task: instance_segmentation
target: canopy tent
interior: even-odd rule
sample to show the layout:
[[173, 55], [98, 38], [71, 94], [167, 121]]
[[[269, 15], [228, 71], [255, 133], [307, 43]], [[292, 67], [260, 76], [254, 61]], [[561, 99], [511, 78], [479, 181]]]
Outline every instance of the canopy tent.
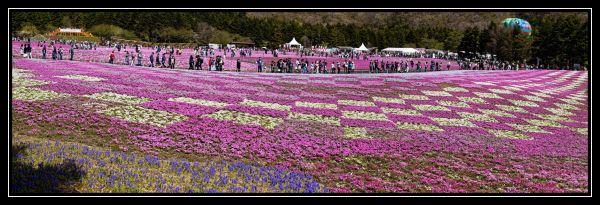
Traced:
[[294, 46], [301, 47], [303, 46], [301, 44], [297, 42], [295, 38], [293, 38], [290, 42], [285, 44], [285, 47], [290, 48]]
[[368, 51], [370, 50], [366, 48], [363, 42], [360, 47], [355, 49], [355, 51]]
[[208, 47], [212, 49], [219, 49], [220, 48], [220, 44], [216, 44], [208, 43]]
[[425, 49], [425, 52], [432, 53], [445, 53], [445, 51], [436, 49]]
[[73, 36], [78, 36], [93, 37], [93, 35], [91, 33], [83, 31], [83, 29], [69, 28], [57, 28], [57, 29], [48, 33], [48, 36], [64, 35]]
[[419, 51], [413, 48], [386, 48], [381, 51], [386, 52], [393, 52], [410, 53], [415, 53], [419, 52]]
[[353, 47], [345, 46], [338, 46], [337, 49], [339, 50], [346, 51], [350, 51], [354, 49]]

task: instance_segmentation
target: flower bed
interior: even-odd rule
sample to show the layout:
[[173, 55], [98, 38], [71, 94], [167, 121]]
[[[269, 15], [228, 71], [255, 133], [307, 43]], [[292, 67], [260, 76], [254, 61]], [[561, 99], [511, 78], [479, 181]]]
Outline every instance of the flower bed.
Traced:
[[[111, 176], [99, 177], [99, 171], [108, 172], [100, 162], [84, 163], [89, 171], [83, 178], [81, 190], [92, 192], [123, 191], [127, 192], [186, 191], [201, 192], [226, 191], [286, 192], [323, 191], [323, 187], [334, 192], [587, 192], [588, 122], [587, 76], [584, 72], [537, 70], [523, 71], [457, 72], [453, 71], [442, 74], [372, 74], [314, 78], [284, 74], [237, 73], [155, 69], [87, 62], [15, 59], [14, 63], [18, 77], [13, 79], [12, 87], [13, 141], [23, 139], [71, 141], [107, 149], [156, 155], [161, 159], [175, 156], [186, 159], [224, 159], [229, 163], [237, 161], [251, 162], [295, 173], [305, 173], [314, 177], [300, 185], [275, 177], [271, 183], [253, 181], [242, 177], [246, 171], [232, 171], [220, 176], [209, 176], [210, 182], [200, 182], [205, 175], [200, 174], [198, 180], [192, 169], [174, 175], [184, 162], [178, 161], [174, 169], [153, 169], [140, 164], [142, 170], [148, 169], [149, 181], [125, 182], [108, 182]], [[79, 151], [69, 156], [92, 160]], [[158, 173], [172, 174], [174, 179], [160, 179]], [[167, 187], [184, 182], [178, 191]], [[231, 181], [239, 172], [238, 185]], [[158, 182], [159, 188], [145, 184]], [[128, 163], [114, 166], [134, 166]], [[61, 163], [47, 159], [50, 164]], [[367, 81], [370, 86], [360, 86]], [[56, 151], [56, 146], [47, 148]]]

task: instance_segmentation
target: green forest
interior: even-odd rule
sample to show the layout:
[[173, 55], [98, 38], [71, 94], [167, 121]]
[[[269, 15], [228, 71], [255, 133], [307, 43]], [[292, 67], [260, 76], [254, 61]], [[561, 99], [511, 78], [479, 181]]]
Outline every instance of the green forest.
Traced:
[[[497, 21], [499, 14], [489, 18], [474, 12], [467, 13], [456, 20], [466, 22], [459, 27], [445, 23], [449, 19], [436, 19], [436, 13], [425, 13], [421, 16], [413, 14], [408, 21], [406, 15], [388, 15], [382, 20], [386, 23], [355, 23], [361, 19], [348, 23], [330, 22], [324, 17], [317, 23], [306, 23], [299, 20], [250, 15], [244, 12], [11, 12], [10, 28], [15, 33], [24, 33], [32, 35], [43, 34], [59, 27], [70, 27], [83, 28], [97, 36], [105, 39], [115, 36], [126, 39], [166, 43], [228, 43], [232, 41], [251, 41], [260, 47], [276, 48], [295, 37], [304, 46], [320, 45], [325, 46], [347, 46], [358, 47], [362, 42], [368, 47], [375, 47], [382, 49], [388, 47], [416, 47], [446, 50], [455, 52], [462, 51], [469, 53], [489, 53], [503, 60], [535, 62], [538, 58], [544, 62], [562, 65], [577, 63], [587, 64], [589, 58], [589, 22], [585, 13], [514, 13], [515, 17], [528, 20], [533, 28], [532, 36], [520, 35], [519, 29], [506, 29]], [[415, 18], [423, 18], [422, 21], [430, 21], [425, 25], [417, 25]], [[370, 21], [377, 22], [378, 18], [372, 17]]]

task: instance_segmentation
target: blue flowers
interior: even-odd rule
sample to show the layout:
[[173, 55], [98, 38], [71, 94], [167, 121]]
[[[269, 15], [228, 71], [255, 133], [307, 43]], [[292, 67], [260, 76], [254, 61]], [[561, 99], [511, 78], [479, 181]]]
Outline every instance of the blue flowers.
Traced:
[[[162, 160], [158, 157], [149, 155], [145, 156], [138, 156], [121, 152], [105, 151], [91, 146], [69, 146], [69, 143], [57, 143], [53, 142], [43, 144], [33, 143], [25, 147], [31, 150], [19, 154], [18, 160], [34, 163], [40, 168], [62, 161], [73, 161], [74, 165], [66, 171], [61, 171], [71, 175], [78, 175], [83, 178], [69, 183], [84, 183], [85, 186], [74, 186], [81, 187], [81, 192], [145, 192], [149, 191], [158, 193], [167, 192], [205, 192], [209, 193], [226, 192], [316, 192], [323, 192], [319, 184], [308, 175], [280, 169], [273, 167], [252, 165], [239, 162], [216, 161], [192, 162], [176, 159]], [[28, 174], [31, 180], [25, 181], [19, 185], [19, 190], [33, 190], [37, 183], [59, 184], [61, 179], [41, 174]], [[160, 162], [168, 162], [169, 166], [165, 169], [160, 166]]]

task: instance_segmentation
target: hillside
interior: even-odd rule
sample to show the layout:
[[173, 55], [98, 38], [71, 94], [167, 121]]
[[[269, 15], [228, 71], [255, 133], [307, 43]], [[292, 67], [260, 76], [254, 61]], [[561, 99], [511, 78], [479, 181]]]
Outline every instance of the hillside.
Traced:
[[[556, 13], [541, 13], [493, 12], [400, 12], [302, 12], [247, 12], [246, 15], [255, 18], [273, 18], [288, 21], [294, 21], [305, 24], [324, 24], [328, 25], [341, 24], [346, 24], [378, 26], [390, 25], [405, 22], [410, 26], [423, 28], [424, 27], [444, 27], [463, 30], [469, 27], [475, 26], [481, 29], [486, 27], [491, 20], [499, 24], [504, 18], [515, 17], [520, 17], [525, 18], [536, 15], [545, 16], [549, 16], [556, 15]], [[583, 20], [587, 19], [587, 13], [577, 13], [577, 16]]]

